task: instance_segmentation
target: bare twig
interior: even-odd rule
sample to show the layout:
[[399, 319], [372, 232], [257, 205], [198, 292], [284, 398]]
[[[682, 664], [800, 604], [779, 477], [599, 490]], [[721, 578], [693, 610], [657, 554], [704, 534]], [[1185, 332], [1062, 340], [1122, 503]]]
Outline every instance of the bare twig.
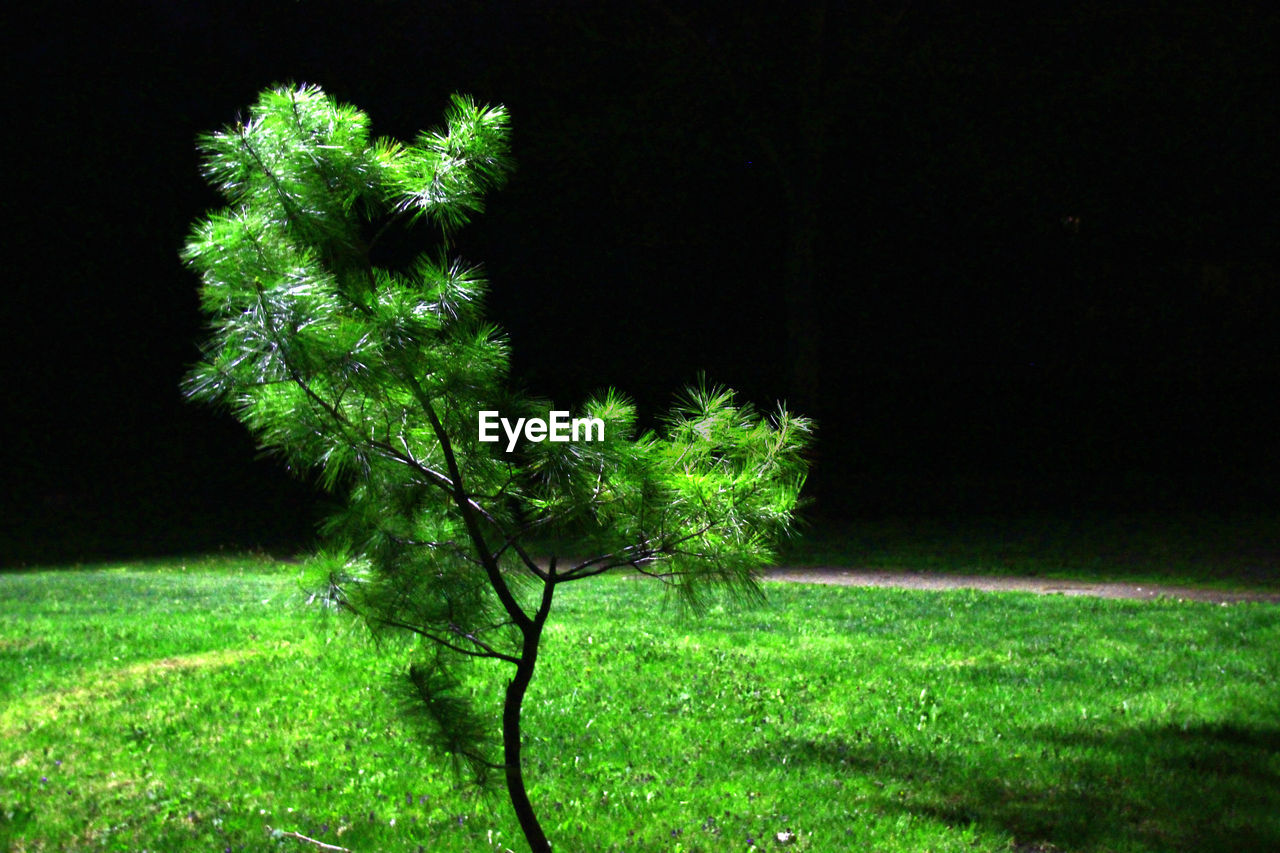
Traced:
[[348, 848], [328, 844], [293, 831], [287, 831], [279, 829], [274, 829], [267, 824], [266, 830], [274, 837], [284, 837], [291, 838], [314, 845], [320, 849], [331, 851], [340, 851], [340, 853], [352, 853], [352, 851]]

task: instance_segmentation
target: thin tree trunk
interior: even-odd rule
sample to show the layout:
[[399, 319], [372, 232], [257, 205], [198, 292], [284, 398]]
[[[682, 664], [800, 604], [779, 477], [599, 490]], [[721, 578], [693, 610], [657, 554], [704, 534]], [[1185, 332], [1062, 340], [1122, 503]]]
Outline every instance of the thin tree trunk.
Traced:
[[520, 659], [514, 676], [507, 686], [502, 717], [505, 775], [509, 797], [527, 842], [533, 853], [550, 853], [552, 848], [537, 818], [525, 787], [521, 753], [521, 717], [522, 703], [534, 673], [538, 655], [541, 633], [549, 612], [555, 583], [553, 563], [552, 577], [545, 582], [541, 604], [531, 623], [522, 628], [523, 640]]

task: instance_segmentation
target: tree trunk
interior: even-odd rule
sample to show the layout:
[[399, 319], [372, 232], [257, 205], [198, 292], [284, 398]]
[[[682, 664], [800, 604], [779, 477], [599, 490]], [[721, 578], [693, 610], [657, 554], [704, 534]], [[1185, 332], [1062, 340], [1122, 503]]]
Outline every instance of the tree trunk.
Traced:
[[521, 718], [522, 702], [534, 674], [542, 630], [550, 610], [554, 581], [547, 581], [543, 593], [543, 601], [531, 623], [522, 627], [523, 637], [520, 659], [514, 676], [507, 686], [502, 717], [505, 775], [508, 794], [526, 840], [533, 853], [550, 853], [552, 848], [537, 818], [525, 787], [521, 753]]

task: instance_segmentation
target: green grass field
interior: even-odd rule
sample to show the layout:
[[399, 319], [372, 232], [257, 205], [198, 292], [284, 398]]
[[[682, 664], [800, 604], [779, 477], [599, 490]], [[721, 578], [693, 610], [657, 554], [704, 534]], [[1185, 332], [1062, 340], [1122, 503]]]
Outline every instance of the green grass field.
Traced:
[[[550, 625], [542, 664], [526, 704], [527, 772], [535, 804], [559, 851], [719, 851], [1243, 851], [1280, 850], [1280, 606], [1099, 600], [1013, 593], [925, 592], [768, 584], [769, 604], [747, 609], [717, 607], [699, 620], [678, 617], [652, 582], [607, 578], [567, 587]], [[213, 561], [0, 574], [0, 850], [316, 850], [292, 838], [271, 838], [268, 825], [359, 851], [520, 851], [524, 847], [503, 793], [481, 794], [457, 785], [443, 763], [421, 752], [398, 714], [388, 675], [404, 651], [376, 647], [349, 623], [303, 603], [296, 566], [227, 558]]]

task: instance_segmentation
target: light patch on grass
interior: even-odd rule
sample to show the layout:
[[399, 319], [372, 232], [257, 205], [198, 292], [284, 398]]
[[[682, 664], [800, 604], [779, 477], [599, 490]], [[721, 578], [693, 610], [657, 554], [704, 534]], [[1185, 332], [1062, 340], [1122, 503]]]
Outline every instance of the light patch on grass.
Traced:
[[0, 653], [24, 653], [44, 644], [44, 641], [33, 637], [0, 637]]
[[175, 671], [202, 668], [221, 667], [256, 654], [256, 650], [248, 649], [239, 650], [218, 650], [202, 654], [168, 657], [163, 659], [135, 664], [117, 671], [120, 675], [122, 680], [147, 678], [159, 673], [169, 673]]
[[9, 737], [21, 731], [55, 722], [63, 716], [90, 710], [101, 715], [105, 706], [119, 704], [119, 694], [129, 690], [143, 689], [176, 673], [200, 669], [214, 669], [224, 667], [257, 654], [254, 649], [228, 649], [141, 662], [117, 669], [83, 675], [83, 679], [91, 679], [93, 683], [42, 694], [17, 703], [0, 713], [0, 736]]

